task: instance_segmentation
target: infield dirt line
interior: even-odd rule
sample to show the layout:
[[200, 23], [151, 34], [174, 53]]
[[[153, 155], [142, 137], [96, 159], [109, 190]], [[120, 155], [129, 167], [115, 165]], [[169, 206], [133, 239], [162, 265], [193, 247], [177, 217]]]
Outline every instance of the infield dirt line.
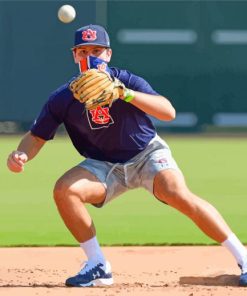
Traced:
[[81, 249], [73, 247], [55, 247], [45, 248], [41, 247], [19, 248], [0, 248], [0, 295], [7, 296], [53, 295], [51, 296], [78, 295], [99, 296], [103, 295], [112, 296], [122, 296], [131, 295], [140, 296], [161, 295], [178, 296], [182, 295], [191, 296], [209, 296], [213, 295], [222, 296], [230, 295], [237, 296], [246, 295], [247, 289], [238, 287], [238, 278], [240, 271], [230, 253], [221, 246], [193, 246], [149, 247], [106, 247], [102, 249], [111, 263], [115, 282], [113, 286], [105, 288], [68, 288], [63, 285], [66, 278], [77, 273], [81, 264], [85, 258]]

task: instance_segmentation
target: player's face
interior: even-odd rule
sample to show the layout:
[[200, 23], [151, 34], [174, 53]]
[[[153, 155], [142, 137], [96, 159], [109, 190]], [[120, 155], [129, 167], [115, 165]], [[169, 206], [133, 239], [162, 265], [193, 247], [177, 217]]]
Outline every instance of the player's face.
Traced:
[[85, 46], [79, 47], [74, 49], [73, 52], [75, 63], [78, 63], [80, 60], [89, 56], [92, 56], [97, 57], [107, 62], [109, 62], [111, 58], [112, 52], [113, 51], [109, 48], [108, 48], [97, 46], [91, 45], [93, 46]]

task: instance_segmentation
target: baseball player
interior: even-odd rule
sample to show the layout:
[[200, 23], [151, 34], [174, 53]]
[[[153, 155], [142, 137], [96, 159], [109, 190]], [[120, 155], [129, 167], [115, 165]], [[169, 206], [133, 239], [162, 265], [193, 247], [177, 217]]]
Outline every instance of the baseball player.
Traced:
[[110, 263], [106, 259], [97, 241], [95, 228], [92, 220], [84, 204], [88, 203], [100, 208], [127, 190], [139, 187], [145, 188], [160, 201], [176, 209], [190, 218], [207, 236], [226, 247], [235, 258], [241, 270], [239, 285], [247, 286], [247, 253], [245, 248], [226, 223], [220, 214], [211, 204], [192, 193], [187, 187], [182, 173], [172, 156], [169, 146], [158, 136], [150, 119], [149, 115], [161, 120], [168, 121], [175, 119], [175, 112], [174, 108], [169, 100], [155, 91], [144, 79], [128, 71], [107, 66], [111, 59], [112, 53], [108, 34], [103, 27], [96, 25], [89, 25], [78, 29], [75, 34], [75, 41], [73, 49], [74, 62], [80, 65], [81, 72], [52, 93], [29, 131], [25, 134], [16, 150], [9, 155], [7, 162], [8, 168], [14, 172], [23, 172], [25, 163], [35, 157], [47, 141], [52, 140], [58, 127], [63, 123], [75, 148], [85, 159], [60, 177], [54, 188], [54, 198], [59, 212], [66, 226], [78, 242], [85, 253], [87, 260], [79, 273], [66, 280], [66, 286], [85, 287], [90, 286], [111, 285], [113, 281]]

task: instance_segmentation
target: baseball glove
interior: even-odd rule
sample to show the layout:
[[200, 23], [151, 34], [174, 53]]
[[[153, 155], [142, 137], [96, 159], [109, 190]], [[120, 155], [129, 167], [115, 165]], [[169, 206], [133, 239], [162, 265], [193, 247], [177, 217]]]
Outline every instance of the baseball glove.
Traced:
[[125, 85], [116, 78], [112, 78], [107, 72], [94, 69], [89, 70], [84, 72], [74, 80], [70, 84], [70, 90], [72, 91], [74, 98], [78, 100], [82, 103], [85, 103], [85, 107], [89, 110], [97, 108], [99, 106], [103, 106], [107, 105], [111, 106], [113, 102], [119, 98], [124, 98], [126, 89]]

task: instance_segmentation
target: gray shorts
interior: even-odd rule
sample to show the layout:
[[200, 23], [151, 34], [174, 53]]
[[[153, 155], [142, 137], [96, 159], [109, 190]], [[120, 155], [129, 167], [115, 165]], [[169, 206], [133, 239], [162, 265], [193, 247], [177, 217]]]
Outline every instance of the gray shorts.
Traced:
[[153, 195], [153, 181], [155, 176], [160, 170], [173, 169], [180, 171], [172, 155], [168, 145], [157, 134], [144, 150], [128, 161], [124, 163], [112, 163], [88, 158], [79, 164], [79, 166], [87, 170], [97, 177], [103, 184], [106, 188], [106, 197], [103, 203], [95, 205], [97, 207], [101, 207], [121, 194], [131, 189], [142, 187], [149, 191]]

